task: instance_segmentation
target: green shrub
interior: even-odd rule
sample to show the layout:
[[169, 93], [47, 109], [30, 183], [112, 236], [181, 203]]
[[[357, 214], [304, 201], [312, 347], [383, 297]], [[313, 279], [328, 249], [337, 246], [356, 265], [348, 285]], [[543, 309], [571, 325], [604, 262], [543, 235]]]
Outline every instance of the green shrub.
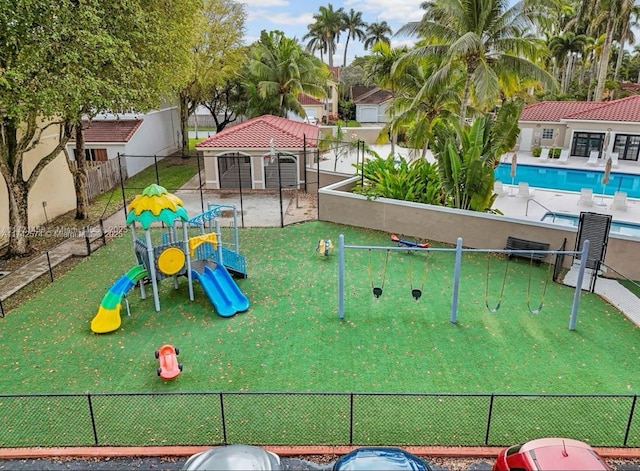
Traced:
[[535, 157], [539, 157], [541, 154], [541, 147], [539, 146], [537, 146], [532, 149], [532, 155]]

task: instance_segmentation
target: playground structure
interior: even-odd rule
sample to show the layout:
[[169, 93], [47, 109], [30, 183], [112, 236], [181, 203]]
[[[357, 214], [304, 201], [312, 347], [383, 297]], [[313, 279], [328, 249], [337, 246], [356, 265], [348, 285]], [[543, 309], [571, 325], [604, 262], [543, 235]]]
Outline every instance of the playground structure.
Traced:
[[[148, 187], [128, 205], [127, 223], [132, 234], [134, 251], [138, 264], [117, 280], [108, 291], [101, 302], [98, 312], [91, 322], [91, 330], [96, 333], [107, 333], [118, 329], [121, 324], [121, 310], [123, 297], [129, 310], [126, 294], [140, 281], [141, 298], [147, 297], [143, 281], [146, 277], [151, 282], [155, 310], [160, 311], [158, 282], [166, 278], [173, 278], [174, 288], [178, 289], [178, 276], [185, 276], [188, 281], [189, 300], [194, 301], [193, 280], [197, 280], [218, 314], [223, 317], [230, 317], [249, 308], [249, 301], [233, 279], [231, 273], [238, 277], [247, 277], [244, 257], [239, 252], [239, 241], [237, 227], [234, 223], [235, 239], [232, 250], [223, 247], [219, 224], [219, 217], [223, 208], [231, 208], [235, 217], [235, 206], [210, 205], [208, 210], [189, 219], [181, 199], [170, 193], [163, 187], [153, 184]], [[169, 230], [161, 234], [161, 241], [154, 245], [151, 230], [152, 223], [163, 223]], [[136, 222], [144, 229], [144, 238], [138, 238], [136, 232]], [[199, 235], [189, 237], [188, 227], [200, 228]], [[181, 225], [182, 238], [178, 236], [177, 222]]]
[[[449, 252], [455, 254], [450, 321], [454, 325], [457, 321], [460, 278], [463, 252], [472, 253], [491, 253], [512, 255], [517, 254], [535, 254], [556, 255], [560, 254], [574, 256], [579, 262], [577, 279], [569, 322], [569, 330], [575, 330], [584, 275], [589, 261], [589, 251], [590, 243], [588, 239], [582, 240], [582, 247], [580, 251], [538, 250], [474, 249], [463, 249], [463, 241], [461, 237], [457, 239], [456, 248], [427, 248], [415, 247], [411, 250], [429, 252]], [[345, 251], [349, 249], [356, 250], [368, 250], [370, 258], [373, 250], [383, 250], [387, 253], [385, 260], [384, 271], [386, 275], [387, 266], [390, 252], [406, 250], [406, 247], [367, 246], [355, 245], [345, 245], [344, 234], [340, 234], [338, 240], [338, 319], [344, 319]], [[378, 298], [382, 295], [385, 275], [383, 275], [382, 286], [374, 286], [372, 281], [372, 290], [374, 297]], [[531, 309], [529, 304], [530, 292], [527, 291], [527, 304], [531, 313], [536, 315], [542, 308], [542, 301], [537, 309]], [[418, 290], [412, 287], [412, 296], [417, 301], [422, 293], [422, 289]], [[497, 312], [501, 298], [497, 307], [493, 309], [487, 305], [491, 312]], [[503, 285], [500, 299], [504, 289]], [[370, 261], [370, 272], [372, 270]]]

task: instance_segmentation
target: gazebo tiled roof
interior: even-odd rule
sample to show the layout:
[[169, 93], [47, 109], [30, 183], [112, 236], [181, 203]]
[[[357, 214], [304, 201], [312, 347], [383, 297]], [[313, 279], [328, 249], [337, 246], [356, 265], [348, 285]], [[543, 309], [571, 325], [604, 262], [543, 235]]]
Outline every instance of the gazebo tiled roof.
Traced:
[[631, 122], [640, 122], [640, 94], [611, 101], [584, 102], [570, 101], [544, 101], [526, 106], [521, 113], [520, 121], [560, 122], [562, 120], [610, 121]]
[[319, 130], [317, 126], [271, 115], [263, 115], [226, 129], [197, 144], [196, 148], [200, 150], [215, 149], [261, 149], [270, 150], [272, 145], [279, 149], [297, 149], [317, 147]]
[[93, 120], [89, 123], [88, 121], [83, 121], [84, 133], [84, 138], [86, 143], [101, 142], [119, 142], [123, 143], [127, 142], [131, 139], [142, 123], [143, 119]]

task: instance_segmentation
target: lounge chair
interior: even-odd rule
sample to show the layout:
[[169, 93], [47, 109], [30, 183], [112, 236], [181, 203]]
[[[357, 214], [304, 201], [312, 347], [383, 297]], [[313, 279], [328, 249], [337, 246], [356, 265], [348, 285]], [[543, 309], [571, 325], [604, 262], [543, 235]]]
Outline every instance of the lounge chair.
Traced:
[[614, 194], [613, 199], [611, 205], [611, 210], [617, 210], [626, 211], [627, 207], [627, 192], [617, 191]]
[[568, 162], [569, 152], [571, 152], [567, 149], [562, 149], [558, 160], [558, 164], [561, 164], [566, 165]]
[[494, 193], [495, 193], [499, 196], [503, 196], [504, 194], [504, 188], [502, 182], [498, 180], [497, 179], [494, 183]]
[[586, 165], [593, 166], [594, 166], [598, 165], [599, 153], [599, 151], [591, 151]]
[[528, 183], [524, 182], [520, 182], [518, 185], [518, 197], [528, 199], [532, 199], [534, 195], [534, 194], [533, 190], [531, 190]]
[[592, 206], [593, 204], [593, 190], [590, 188], [582, 188], [581, 190], [580, 197], [578, 201], [578, 205], [587, 206]]
[[545, 147], [546, 148], [542, 148], [541, 151], [539, 158], [539, 162], [544, 163], [548, 162], [549, 160], [549, 153], [550, 149]]
[[612, 161], [612, 167], [618, 167], [618, 158], [619, 154], [616, 152], [610, 154], [610, 157]]

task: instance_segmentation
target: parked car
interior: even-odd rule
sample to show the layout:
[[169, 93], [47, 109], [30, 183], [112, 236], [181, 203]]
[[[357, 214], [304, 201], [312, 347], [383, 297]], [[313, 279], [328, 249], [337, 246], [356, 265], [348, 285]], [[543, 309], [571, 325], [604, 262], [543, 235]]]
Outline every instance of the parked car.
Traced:
[[354, 450], [337, 460], [333, 467], [333, 471], [383, 470], [388, 471], [406, 470], [417, 471], [431, 471], [430, 466], [420, 458], [406, 451], [399, 448], [387, 447], [363, 447]]
[[512, 470], [541, 471], [549, 470], [558, 471], [604, 471], [612, 469], [604, 461], [589, 445], [581, 441], [565, 438], [559, 438], [554, 437], [533, 440], [520, 445], [513, 446], [501, 451], [493, 465], [493, 471], [508, 471]]
[[279, 456], [276, 454], [255, 446], [238, 444], [211, 448], [192, 456], [187, 460], [182, 469], [184, 471], [225, 471], [242, 470], [279, 471], [283, 469]]

